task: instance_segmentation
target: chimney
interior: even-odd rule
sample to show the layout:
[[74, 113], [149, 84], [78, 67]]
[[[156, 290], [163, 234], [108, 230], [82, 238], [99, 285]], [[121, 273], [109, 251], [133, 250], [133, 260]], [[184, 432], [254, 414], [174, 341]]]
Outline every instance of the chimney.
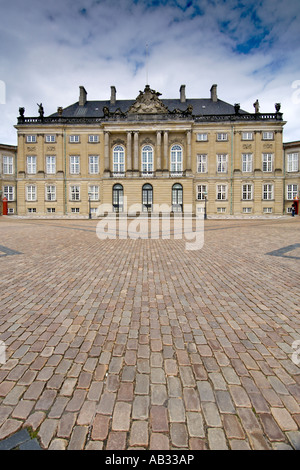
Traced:
[[185, 87], [185, 85], [181, 85], [180, 90], [180, 100], [182, 103], [186, 102]]
[[82, 86], [79, 87], [80, 92], [79, 99], [79, 106], [84, 106], [87, 100], [87, 93], [84, 87]]
[[111, 105], [115, 105], [116, 103], [116, 88], [115, 86], [111, 86], [111, 94], [110, 103]]
[[212, 86], [210, 90], [211, 94], [211, 99], [213, 102], [217, 102], [218, 101], [217, 92], [217, 85], [216, 84], [212, 85]]

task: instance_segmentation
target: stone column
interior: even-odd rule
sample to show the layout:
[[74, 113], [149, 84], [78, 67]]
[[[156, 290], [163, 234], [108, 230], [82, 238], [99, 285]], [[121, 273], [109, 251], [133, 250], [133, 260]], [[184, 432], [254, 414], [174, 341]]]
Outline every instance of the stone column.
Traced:
[[186, 134], [187, 136], [187, 149], [186, 166], [186, 171], [189, 172], [191, 171], [191, 130], [188, 130]]
[[107, 131], [105, 131], [104, 134], [104, 171], [105, 173], [109, 173], [110, 171], [110, 148], [109, 150], [110, 133]]
[[131, 132], [127, 132], [127, 173], [128, 171], [131, 172], [132, 170], [132, 134]]
[[134, 172], [139, 172], [139, 145], [138, 147], [139, 141], [139, 135], [138, 131], [135, 131], [134, 134], [134, 164], [133, 168]]
[[169, 169], [169, 164], [168, 139], [168, 131], [164, 131], [164, 157], [163, 170], [168, 171]]
[[161, 171], [162, 168], [161, 163], [161, 131], [157, 131], [156, 136], [156, 169], [157, 171]]

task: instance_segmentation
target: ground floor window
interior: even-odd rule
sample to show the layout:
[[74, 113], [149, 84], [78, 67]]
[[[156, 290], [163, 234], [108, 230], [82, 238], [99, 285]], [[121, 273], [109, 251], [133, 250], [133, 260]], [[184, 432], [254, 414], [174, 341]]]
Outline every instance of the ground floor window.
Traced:
[[181, 184], [177, 183], [173, 185], [172, 190], [172, 211], [175, 212], [182, 212], [183, 210], [183, 189]]
[[142, 190], [142, 196], [143, 212], [150, 212], [152, 211], [153, 197], [153, 188], [151, 184], [144, 184]]
[[113, 200], [113, 208], [114, 212], [123, 212], [123, 186], [120, 184], [115, 184], [113, 187], [112, 202]]

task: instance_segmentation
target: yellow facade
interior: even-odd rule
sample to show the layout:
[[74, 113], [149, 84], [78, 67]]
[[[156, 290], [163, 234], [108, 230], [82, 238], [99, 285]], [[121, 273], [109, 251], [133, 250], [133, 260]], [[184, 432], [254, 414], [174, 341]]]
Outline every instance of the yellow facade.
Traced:
[[0, 144], [0, 216], [3, 212], [3, 206], [2, 201], [5, 196], [7, 201], [8, 214], [16, 214], [17, 210], [17, 188], [16, 184], [17, 166], [17, 147], [10, 145]]

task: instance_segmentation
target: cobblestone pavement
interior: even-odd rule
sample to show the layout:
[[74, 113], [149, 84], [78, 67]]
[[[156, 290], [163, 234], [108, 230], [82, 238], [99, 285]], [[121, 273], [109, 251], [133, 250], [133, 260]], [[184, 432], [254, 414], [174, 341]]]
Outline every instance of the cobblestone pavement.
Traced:
[[0, 221], [0, 255], [1, 277], [0, 310], [0, 337], [4, 364], [0, 365], [0, 441], [26, 428], [37, 437], [42, 448], [51, 449], [300, 449], [300, 342], [297, 350], [294, 342], [300, 339], [300, 256], [300, 217], [263, 220], [206, 220], [205, 225], [205, 243], [200, 251], [186, 251], [184, 240], [139, 240], [99, 240], [95, 235], [96, 220], [24, 220], [2, 217]]

